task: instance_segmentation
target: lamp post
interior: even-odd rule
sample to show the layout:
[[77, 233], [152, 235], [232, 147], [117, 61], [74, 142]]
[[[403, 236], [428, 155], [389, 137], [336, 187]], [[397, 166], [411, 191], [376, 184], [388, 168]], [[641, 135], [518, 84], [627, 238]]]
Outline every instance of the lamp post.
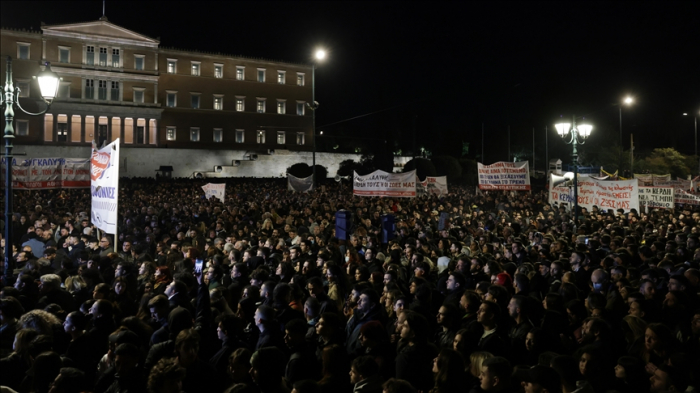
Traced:
[[[572, 154], [574, 169], [573, 183], [574, 193], [574, 207], [573, 211], [574, 215], [574, 226], [578, 218], [578, 158], [577, 145], [579, 144], [583, 145], [590, 134], [593, 126], [584, 124], [576, 125], [575, 115], [572, 119], [572, 124], [568, 123], [559, 123], [555, 125], [557, 132], [564, 140], [569, 133], [571, 134], [570, 139], [566, 144], [571, 144], [573, 149]], [[581, 137], [581, 141], [579, 141], [579, 136]]]
[[[700, 114], [699, 110], [698, 113], [694, 116], [694, 120], [695, 140], [695, 145], [694, 143], [695, 149], [695, 156], [698, 157], [698, 141], [697, 124], [697, 120], [698, 116], [696, 115]], [[698, 159], [698, 172], [700, 175], [700, 159]], [[688, 116], [688, 113], [683, 113], [683, 116]]]
[[315, 99], [315, 77], [316, 61], [320, 61], [324, 60], [326, 56], [326, 52], [322, 49], [318, 49], [314, 55], [315, 60], [312, 64], [312, 103], [307, 103], [307, 105], [312, 112], [313, 153], [312, 154], [312, 173], [313, 189], [317, 188], [316, 187], [316, 165], [315, 167], [316, 159], [316, 140], [315, 117], [316, 110], [319, 104]]
[[621, 158], [623, 147], [622, 149], [623, 144], [622, 129], [622, 108], [623, 104], [630, 106], [634, 101], [632, 97], [631, 96], [627, 96], [622, 102], [623, 103], [618, 104], [619, 108], [619, 118], [620, 140], [620, 152], [618, 160], [621, 164]]
[[41, 95], [46, 105], [46, 109], [38, 113], [31, 113], [22, 108], [19, 100], [20, 88], [14, 88], [12, 70], [12, 58], [7, 56], [6, 79], [2, 94], [0, 94], [0, 105], [4, 106], [5, 127], [3, 139], [5, 140], [5, 204], [5, 234], [4, 267], [5, 285], [11, 285], [13, 274], [12, 252], [13, 200], [12, 175], [14, 128], [14, 105], [28, 115], [37, 116], [46, 113], [49, 109], [58, 89], [59, 81], [58, 75], [50, 70], [50, 63], [45, 63], [45, 70], [39, 73], [36, 78], [39, 84]]

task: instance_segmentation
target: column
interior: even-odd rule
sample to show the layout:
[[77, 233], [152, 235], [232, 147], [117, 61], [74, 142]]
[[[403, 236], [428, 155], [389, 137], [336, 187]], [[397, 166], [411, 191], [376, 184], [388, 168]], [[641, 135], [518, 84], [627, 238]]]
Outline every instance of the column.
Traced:
[[45, 60], [46, 60], [46, 38], [42, 38], [42, 61]]
[[108, 124], [107, 122], [108, 128], [108, 133], [107, 140], [109, 143], [113, 139], [112, 136], [112, 116], [108, 116], [107, 118]]
[[86, 115], [81, 115], [81, 140], [82, 142], [86, 142], [87, 141], [86, 134]]
[[66, 142], [68, 143], [72, 142], [72, 135], [73, 131], [72, 122], [72, 113], [69, 112], [67, 115], [67, 128], [68, 134], [66, 137]]
[[149, 145], [150, 143], [150, 119], [146, 118], [145, 120], [144, 133], [144, 143], [145, 145]]
[[53, 115], [53, 130], [52, 141], [57, 142], [58, 142], [57, 134], [58, 128], [58, 113], [57, 113]]
[[154, 83], [154, 103], [157, 104], [158, 104], [158, 82]]
[[120, 117], [120, 144], [123, 140], [124, 141], [125, 123], [125, 118]]

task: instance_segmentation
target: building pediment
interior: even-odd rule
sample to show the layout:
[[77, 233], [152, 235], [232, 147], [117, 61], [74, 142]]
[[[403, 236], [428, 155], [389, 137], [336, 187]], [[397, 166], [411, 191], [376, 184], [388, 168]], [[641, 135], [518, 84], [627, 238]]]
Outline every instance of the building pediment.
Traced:
[[141, 46], [156, 47], [159, 45], [159, 40], [141, 34], [111, 23], [104, 18], [100, 20], [87, 22], [57, 25], [42, 25], [42, 31], [45, 36], [63, 37], [84, 40], [100, 41]]

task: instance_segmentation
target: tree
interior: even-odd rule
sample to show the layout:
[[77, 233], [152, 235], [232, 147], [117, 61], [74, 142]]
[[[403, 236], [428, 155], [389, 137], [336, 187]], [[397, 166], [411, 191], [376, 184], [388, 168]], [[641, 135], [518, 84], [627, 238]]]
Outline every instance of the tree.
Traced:
[[678, 177], [685, 178], [692, 173], [691, 166], [694, 162], [693, 157], [684, 155], [672, 148], [658, 148], [653, 150], [649, 156], [635, 163], [635, 172], [646, 172], [656, 174], [663, 174], [670, 173], [673, 178]]
[[458, 161], [462, 169], [462, 173], [459, 181], [468, 185], [478, 185], [478, 175], [477, 164], [476, 160], [468, 159], [463, 158]]
[[339, 176], [353, 176], [353, 172], [357, 172], [360, 175], [365, 175], [364, 170], [365, 169], [361, 163], [356, 162], [351, 159], [340, 162], [339, 167], [337, 174]]
[[448, 182], [456, 182], [462, 173], [462, 168], [457, 159], [453, 157], [449, 156], [437, 156], [430, 158], [435, 167], [437, 174], [441, 176], [443, 175], [447, 177]]
[[[313, 167], [305, 163], [297, 163], [287, 168], [287, 173], [299, 178], [305, 178], [313, 174]], [[327, 178], [328, 170], [323, 166], [316, 164], [316, 180], [319, 181]]]
[[408, 172], [416, 169], [416, 174], [420, 179], [424, 179], [428, 176], [436, 176], [436, 169], [434, 164], [429, 160], [421, 158], [417, 158], [408, 161], [404, 167], [403, 172]]

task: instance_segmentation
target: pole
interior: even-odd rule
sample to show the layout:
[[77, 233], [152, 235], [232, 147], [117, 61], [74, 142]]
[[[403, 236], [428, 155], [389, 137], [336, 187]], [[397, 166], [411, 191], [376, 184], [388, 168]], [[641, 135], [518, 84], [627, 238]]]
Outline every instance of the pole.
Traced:
[[511, 155], [510, 137], [510, 124], [508, 127], [508, 157], [507, 161], [510, 161]]
[[619, 164], [617, 165], [621, 166], [621, 157], [623, 148], [622, 129], [622, 113], [621, 115], [622, 104], [619, 104], [619, 119], [620, 139], [620, 150], [618, 160]]
[[[697, 159], [698, 157], [698, 142], [697, 123], [697, 114], [694, 119], [695, 120], [694, 124], [695, 128], [695, 155]], [[698, 175], [700, 175], [700, 159], [698, 159]]]
[[534, 172], [536, 167], [535, 154], [535, 129], [533, 126], [533, 166], [532, 170], [534, 174]]
[[414, 166], [414, 168], [417, 172], [417, 164], [415, 160], [416, 158], [416, 149], [417, 129], [416, 125], [417, 119], [417, 115], [415, 115], [413, 119], [413, 139], [412, 154], [413, 154], [412, 158]]
[[578, 132], [576, 127], [575, 116], [573, 116], [572, 139], [573, 139], [572, 144], [573, 150], [572, 154], [574, 170], [573, 184], [574, 192], [574, 225], [576, 230], [577, 225], [576, 225], [578, 217], [578, 161], [577, 146]]
[[[481, 162], [484, 163], [485, 163], [484, 152], [484, 122], [482, 122], [482, 153]], [[697, 153], [696, 154], [697, 156]]]
[[634, 148], [633, 141], [633, 134], [631, 134], [630, 137], [630, 176], [632, 177], [634, 172], [633, 167], [634, 158], [633, 155]]
[[311, 105], [312, 113], [312, 135], [313, 143], [312, 166], [312, 187], [315, 191], [316, 187], [316, 140], [315, 117], [316, 110], [315, 97], [315, 62], [312, 66], [312, 101]]
[[549, 167], [548, 148], [548, 126], [546, 126], [545, 129], [545, 151], [546, 171], [548, 177], [549, 175]]
[[15, 137], [13, 125], [14, 115], [13, 104], [14, 106], [14, 88], [12, 78], [12, 60], [9, 55], [7, 58], [6, 81], [4, 88], [5, 102], [5, 127], [3, 139], [5, 139], [5, 165], [6, 169], [5, 178], [5, 232], [4, 267], [5, 285], [13, 285], [12, 279], [13, 275], [12, 246], [13, 208], [12, 169], [13, 157], [12, 153], [13, 149], [13, 141]]

